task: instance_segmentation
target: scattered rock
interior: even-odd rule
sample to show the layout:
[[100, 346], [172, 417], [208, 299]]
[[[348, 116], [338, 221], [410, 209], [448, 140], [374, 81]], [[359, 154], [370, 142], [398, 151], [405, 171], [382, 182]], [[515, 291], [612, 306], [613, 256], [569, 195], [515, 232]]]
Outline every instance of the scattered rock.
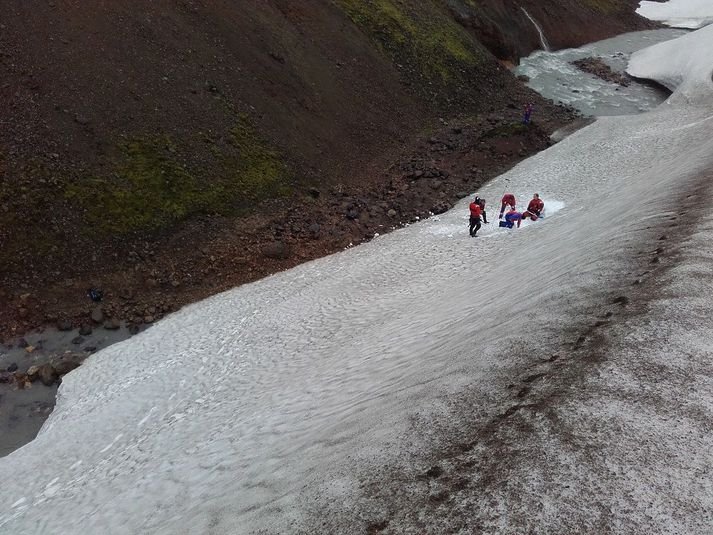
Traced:
[[9, 364], [11, 365], [7, 367], [6, 371], [11, 373], [16, 371], [18, 369], [18, 365], [16, 363]]
[[441, 201], [432, 207], [430, 211], [434, 214], [438, 215], [447, 212], [451, 207], [451, 205], [446, 201]]
[[12, 373], [8, 372], [0, 372], [0, 383], [7, 384], [5, 383], [10, 383], [14, 381], [14, 377]]
[[397, 216], [397, 214], [396, 210], [392, 209], [389, 209], [387, 213], [388, 217], [393, 218]]
[[85, 338], [81, 336], [77, 336], [71, 340], [71, 343], [75, 345], [79, 345], [83, 343], [85, 340]]
[[27, 370], [26, 375], [30, 381], [33, 381], [37, 379], [38, 373], [39, 375], [40, 366], [37, 365], [33, 365]]

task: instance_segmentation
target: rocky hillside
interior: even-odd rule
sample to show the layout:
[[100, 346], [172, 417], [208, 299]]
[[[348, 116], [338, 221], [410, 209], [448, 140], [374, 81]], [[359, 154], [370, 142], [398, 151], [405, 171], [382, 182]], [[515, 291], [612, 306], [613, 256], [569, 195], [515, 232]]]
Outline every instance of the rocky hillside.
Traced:
[[538, 32], [526, 15], [523, 8], [540, 24], [552, 49], [570, 48], [630, 31], [654, 28], [651, 22], [636, 15], [635, 11], [640, 0], [524, 0], [517, 2], [506, 0], [445, 0], [454, 18], [465, 27], [498, 58], [515, 62], [541, 46]]
[[[250, 280], [285, 264], [262, 266], [261, 246], [277, 239], [295, 250], [306, 240], [320, 240], [326, 234], [315, 227], [314, 214], [337, 224], [351, 208], [351, 227], [291, 261], [295, 262], [329, 251], [374, 233], [374, 226], [358, 220], [364, 205], [394, 194], [393, 178], [404, 174], [392, 165], [455, 118], [493, 130], [508, 111], [514, 117], [524, 101], [538, 99], [512, 77], [499, 60], [513, 60], [540, 45], [536, 30], [517, 4], [500, 0], [247, 0], [243, 1], [155, 0], [95, 2], [90, 9], [78, 0], [29, 3], [23, 0], [4, 1], [0, 39], [0, 333], [5, 334], [83, 309], [87, 284], [100, 285], [117, 300], [115, 313], [129, 319], [138, 313], [130, 304], [137, 294], [172, 294], [177, 304], [217, 291], [223, 283]], [[568, 46], [643, 26], [630, 0], [524, 0], [521, 5], [542, 23], [553, 46]], [[421, 207], [379, 206], [380, 213], [401, 220], [432, 207], [428, 198]], [[207, 284], [206, 269], [193, 273], [199, 255], [203, 264], [224, 265]], [[541, 116], [563, 121], [565, 115], [538, 101]], [[373, 195], [371, 201], [341, 199], [348, 192]], [[450, 183], [442, 199], [454, 197], [463, 185]], [[290, 212], [297, 211], [290, 224], [271, 221]], [[528, 134], [533, 151], [545, 132]], [[277, 260], [292, 256], [283, 249]]]

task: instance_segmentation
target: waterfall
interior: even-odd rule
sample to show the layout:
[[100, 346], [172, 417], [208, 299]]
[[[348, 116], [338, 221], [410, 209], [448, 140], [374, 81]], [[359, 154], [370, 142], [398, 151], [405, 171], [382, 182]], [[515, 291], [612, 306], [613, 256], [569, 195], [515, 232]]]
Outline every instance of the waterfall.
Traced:
[[527, 11], [523, 6], [521, 9], [527, 17], [532, 23], [535, 27], [539, 35], [541, 45], [544, 50], [550, 52], [550, 47], [547, 41], [544, 33], [541, 27], [538, 23]]

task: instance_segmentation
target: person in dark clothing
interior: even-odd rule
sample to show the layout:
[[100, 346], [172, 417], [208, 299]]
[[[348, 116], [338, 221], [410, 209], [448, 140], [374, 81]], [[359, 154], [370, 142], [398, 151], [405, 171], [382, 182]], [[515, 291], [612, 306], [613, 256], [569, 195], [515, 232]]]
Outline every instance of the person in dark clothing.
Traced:
[[484, 224], [488, 224], [487, 218], [486, 207], [486, 200], [477, 196], [476, 196], [474, 202], [478, 204], [481, 208], [482, 216], [482, 221]]
[[523, 115], [522, 124], [528, 125], [531, 121], [531, 117], [534, 109], [533, 104], [529, 103], [525, 106]]
[[482, 210], [480, 204], [474, 200], [469, 206], [470, 212], [470, 237], [477, 237], [477, 232], [481, 227], [481, 218]]

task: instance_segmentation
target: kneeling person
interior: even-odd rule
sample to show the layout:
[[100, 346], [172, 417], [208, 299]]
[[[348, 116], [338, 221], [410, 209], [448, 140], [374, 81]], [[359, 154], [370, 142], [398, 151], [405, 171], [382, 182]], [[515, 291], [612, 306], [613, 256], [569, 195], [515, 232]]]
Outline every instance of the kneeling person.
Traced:
[[500, 226], [512, 229], [516, 224], [519, 229], [524, 214], [512, 209], [505, 214], [505, 220], [499, 223]]

